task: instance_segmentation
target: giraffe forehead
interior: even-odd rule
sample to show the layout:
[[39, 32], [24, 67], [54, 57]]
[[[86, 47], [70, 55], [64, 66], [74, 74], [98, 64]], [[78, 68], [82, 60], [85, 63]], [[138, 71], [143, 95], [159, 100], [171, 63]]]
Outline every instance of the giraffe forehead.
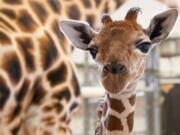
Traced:
[[130, 21], [125, 20], [122, 20], [118, 21], [114, 21], [105, 26], [104, 25], [104, 29], [111, 30], [111, 29], [115, 29], [115, 28], [125, 32], [128, 31], [133, 31], [131, 30], [136, 31], [141, 31], [142, 29], [142, 28], [138, 23]]
[[117, 43], [118, 40], [118, 45], [120, 41], [121, 42], [124, 44], [129, 43], [130, 45], [133, 41], [134, 42], [140, 38], [140, 37], [143, 38], [146, 36], [144, 32], [142, 27], [138, 24], [133, 22], [127, 21], [115, 21], [113, 22], [108, 24], [104, 26], [103, 27], [96, 39], [98, 39], [94, 41], [99, 42], [104, 42], [104, 44], [113, 43], [111, 42]]
[[131, 51], [135, 49], [137, 45], [141, 43], [142, 42], [150, 42], [150, 40], [147, 35], [146, 35], [141, 31], [124, 31], [120, 29], [114, 29], [113, 27], [111, 32], [103, 33], [102, 33], [90, 43], [93, 45], [97, 45], [102, 51], [107, 50], [105, 51], [107, 54], [108, 50], [109, 52], [113, 51], [114, 52], [119, 51], [119, 49], [120, 49], [122, 53], [126, 50], [128, 51], [132, 50]]

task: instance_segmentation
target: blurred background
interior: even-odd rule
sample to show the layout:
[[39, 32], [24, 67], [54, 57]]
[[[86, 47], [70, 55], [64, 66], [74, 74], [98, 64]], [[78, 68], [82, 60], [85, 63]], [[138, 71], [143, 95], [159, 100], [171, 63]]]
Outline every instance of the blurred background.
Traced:
[[[145, 74], [139, 82], [137, 96], [135, 123], [134, 131], [135, 135], [180, 135], [180, 20], [179, 18], [173, 30], [168, 38], [158, 47], [153, 51], [149, 57]], [[76, 65], [77, 69], [77, 74], [81, 85], [82, 97], [82, 103], [73, 116], [71, 124], [72, 130], [74, 135], [93, 135], [98, 119], [96, 115], [96, 108], [100, 99], [101, 99], [105, 92], [103, 88], [99, 86], [98, 68], [91, 58], [91, 56], [87, 53], [77, 49], [74, 49], [73, 53], [71, 56], [71, 58]], [[143, 27], [147, 27], [150, 20], [154, 15], [165, 10], [170, 7], [176, 8], [180, 8], [180, 0], [129, 0], [121, 5], [116, 11], [111, 13], [113, 19], [117, 20], [122, 19], [128, 9], [135, 6], [142, 8], [142, 13], [139, 17], [139, 22]], [[97, 23], [97, 29], [102, 25]]]

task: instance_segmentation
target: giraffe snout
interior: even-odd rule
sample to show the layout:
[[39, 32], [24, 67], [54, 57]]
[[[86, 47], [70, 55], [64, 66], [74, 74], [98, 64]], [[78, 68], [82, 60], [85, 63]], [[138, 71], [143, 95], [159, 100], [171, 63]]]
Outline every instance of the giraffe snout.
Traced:
[[113, 74], [117, 74], [124, 75], [126, 72], [127, 74], [127, 69], [125, 65], [121, 63], [114, 61], [112, 62], [111, 62], [107, 64], [105, 64], [104, 69], [106, 72], [109, 72]]

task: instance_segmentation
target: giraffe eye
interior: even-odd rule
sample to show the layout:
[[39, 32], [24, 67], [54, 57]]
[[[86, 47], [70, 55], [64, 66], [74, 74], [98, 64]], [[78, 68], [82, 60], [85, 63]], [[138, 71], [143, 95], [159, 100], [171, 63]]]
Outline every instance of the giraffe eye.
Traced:
[[98, 52], [98, 48], [95, 46], [93, 46], [89, 48], [88, 49], [93, 58], [94, 60]]
[[151, 43], [147, 42], [143, 42], [145, 43], [142, 43], [136, 47], [142, 52], [145, 53], [147, 53], [151, 45]]

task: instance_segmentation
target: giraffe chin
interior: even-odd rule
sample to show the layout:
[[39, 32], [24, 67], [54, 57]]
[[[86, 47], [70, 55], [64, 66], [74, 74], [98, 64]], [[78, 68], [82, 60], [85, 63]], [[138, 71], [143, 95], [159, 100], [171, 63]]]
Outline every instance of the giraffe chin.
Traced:
[[128, 82], [128, 78], [127, 76], [123, 76], [116, 74], [106, 73], [108, 72], [104, 73], [102, 70], [101, 74], [101, 78], [100, 79], [101, 83], [108, 93], [113, 94], [120, 94], [127, 86]]

